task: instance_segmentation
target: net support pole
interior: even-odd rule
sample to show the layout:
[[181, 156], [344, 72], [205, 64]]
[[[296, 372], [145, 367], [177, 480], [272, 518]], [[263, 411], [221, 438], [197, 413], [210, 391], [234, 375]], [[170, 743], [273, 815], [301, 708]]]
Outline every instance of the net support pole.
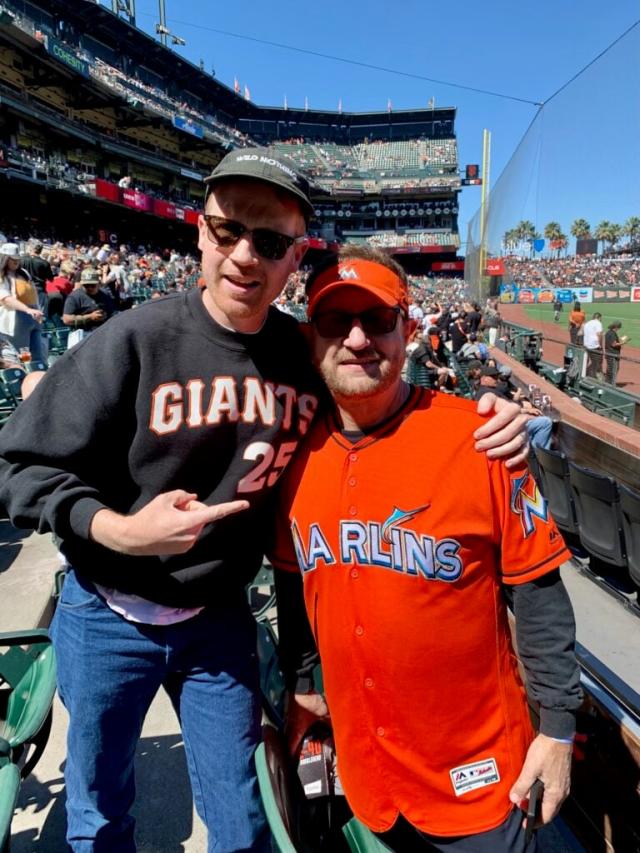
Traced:
[[480, 215], [480, 245], [479, 258], [478, 287], [479, 295], [481, 299], [485, 298], [484, 289], [485, 291], [484, 282], [486, 274], [487, 245], [487, 222], [490, 174], [490, 160], [491, 134], [489, 130], [483, 129], [483, 149], [482, 172], [481, 198]]

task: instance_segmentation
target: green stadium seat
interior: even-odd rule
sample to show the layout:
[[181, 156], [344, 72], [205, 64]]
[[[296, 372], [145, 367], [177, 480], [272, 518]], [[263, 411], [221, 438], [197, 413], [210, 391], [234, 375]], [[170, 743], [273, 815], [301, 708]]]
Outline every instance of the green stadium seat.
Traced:
[[45, 371], [48, 369], [48, 365], [44, 362], [40, 361], [33, 361], [25, 363], [25, 370], [27, 373], [39, 371]]
[[0, 381], [7, 393], [7, 396], [12, 397], [16, 406], [22, 401], [21, 387], [25, 376], [25, 372], [22, 368], [16, 367], [11, 367], [0, 370]]
[[298, 853], [301, 847], [297, 832], [297, 810], [291, 790], [290, 774], [288, 770], [289, 761], [284, 745], [276, 730], [270, 726], [263, 726], [263, 738], [255, 753], [255, 759], [259, 788], [268, 823], [273, 837], [273, 843], [278, 853]]
[[280, 667], [275, 633], [271, 625], [267, 620], [263, 619], [257, 623], [257, 652], [259, 667], [260, 686], [263, 699], [263, 710], [270, 721], [279, 728], [284, 728], [286, 689], [285, 679]]
[[392, 850], [363, 824], [354, 817], [344, 826], [342, 831], [346, 838], [352, 853], [381, 853]]
[[2, 753], [2, 744], [0, 741], [0, 853], [8, 853], [11, 824], [17, 801], [20, 783], [20, 774], [16, 765], [5, 759]]
[[21, 774], [24, 779], [35, 766], [43, 751], [49, 735], [51, 723], [51, 708], [56, 686], [56, 673], [54, 652], [48, 632], [42, 629], [0, 633], [0, 746], [4, 743], [10, 759], [15, 763], [22, 761]]

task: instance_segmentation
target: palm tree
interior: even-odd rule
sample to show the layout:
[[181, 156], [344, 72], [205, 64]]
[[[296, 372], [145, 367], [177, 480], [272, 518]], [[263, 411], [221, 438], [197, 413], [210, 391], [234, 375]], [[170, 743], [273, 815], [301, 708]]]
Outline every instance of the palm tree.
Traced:
[[629, 237], [631, 243], [634, 244], [640, 240], [640, 217], [635, 216], [631, 216], [625, 223], [623, 227], [623, 235]]
[[609, 243], [609, 249], [611, 249], [619, 237], [622, 230], [620, 226], [607, 220], [602, 220], [595, 229], [594, 235], [595, 239], [603, 243], [603, 252], [604, 250], [604, 244]]
[[584, 218], [577, 218], [572, 224], [570, 230], [571, 235], [577, 239], [583, 239], [591, 237], [591, 228], [589, 223]]
[[520, 241], [532, 243], [536, 236], [535, 226], [529, 220], [521, 220], [516, 226], [515, 230]]
[[563, 232], [559, 223], [552, 221], [545, 226], [544, 233], [545, 238], [549, 241], [550, 248], [557, 251], [557, 258], [560, 254], [560, 249], [565, 247], [567, 243], [567, 239]]

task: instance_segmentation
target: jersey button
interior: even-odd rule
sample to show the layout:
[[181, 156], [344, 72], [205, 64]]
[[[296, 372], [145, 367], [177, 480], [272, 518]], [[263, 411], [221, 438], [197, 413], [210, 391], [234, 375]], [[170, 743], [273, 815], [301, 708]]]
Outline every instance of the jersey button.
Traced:
[[356, 453], [351, 453], [349, 456], [349, 460], [352, 462], [356, 462], [358, 459], [358, 457]]
[[355, 632], [356, 636], [362, 636], [364, 633], [364, 629], [362, 626], [358, 625], [357, 627], [356, 625]]
[[382, 737], [386, 736], [385, 735], [385, 729], [382, 727], [378, 727], [376, 730], [376, 732], [377, 736]]
[[367, 689], [371, 689], [374, 687], [374, 683], [373, 679], [369, 677], [364, 680], [364, 685]]
[[351, 570], [350, 574], [353, 579], [357, 579], [359, 577], [359, 573], [358, 570], [354, 568], [354, 569]]
[[355, 477], [351, 477], [348, 481], [348, 485], [352, 487], [356, 486], [357, 482], [357, 480]]
[[357, 507], [353, 506], [350, 506], [349, 509], [349, 513], [352, 517], [357, 515]]

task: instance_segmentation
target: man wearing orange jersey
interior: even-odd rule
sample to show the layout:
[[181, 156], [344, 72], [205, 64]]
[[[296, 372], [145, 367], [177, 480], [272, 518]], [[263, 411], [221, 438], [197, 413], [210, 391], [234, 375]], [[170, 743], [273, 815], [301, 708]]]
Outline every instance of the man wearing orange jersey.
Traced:
[[[542, 821], [551, 821], [568, 792], [575, 709], [580, 705], [579, 676], [573, 649], [575, 629], [571, 607], [557, 569], [570, 555], [526, 466], [512, 469], [475, 451], [471, 435], [481, 420], [472, 402], [407, 385], [401, 378], [406, 342], [415, 322], [408, 318], [406, 276], [394, 262], [372, 250], [347, 246], [329, 266], [314, 272], [307, 283], [313, 357], [335, 401], [334, 411], [314, 424], [282, 484], [280, 520], [272, 553], [278, 590], [282, 661], [294, 695], [290, 705], [290, 728], [299, 731], [307, 713], [324, 715], [328, 709], [310, 680], [316, 645], [322, 661], [326, 702], [331, 713], [341, 781], [354, 814], [396, 851], [446, 850], [450, 853], [530, 853], [536, 846], [523, 833], [521, 806], [536, 778], [543, 781]], [[505, 592], [512, 598], [520, 653], [530, 697], [540, 703], [540, 733], [534, 734], [508, 628]], [[301, 618], [303, 595], [308, 619]]]

